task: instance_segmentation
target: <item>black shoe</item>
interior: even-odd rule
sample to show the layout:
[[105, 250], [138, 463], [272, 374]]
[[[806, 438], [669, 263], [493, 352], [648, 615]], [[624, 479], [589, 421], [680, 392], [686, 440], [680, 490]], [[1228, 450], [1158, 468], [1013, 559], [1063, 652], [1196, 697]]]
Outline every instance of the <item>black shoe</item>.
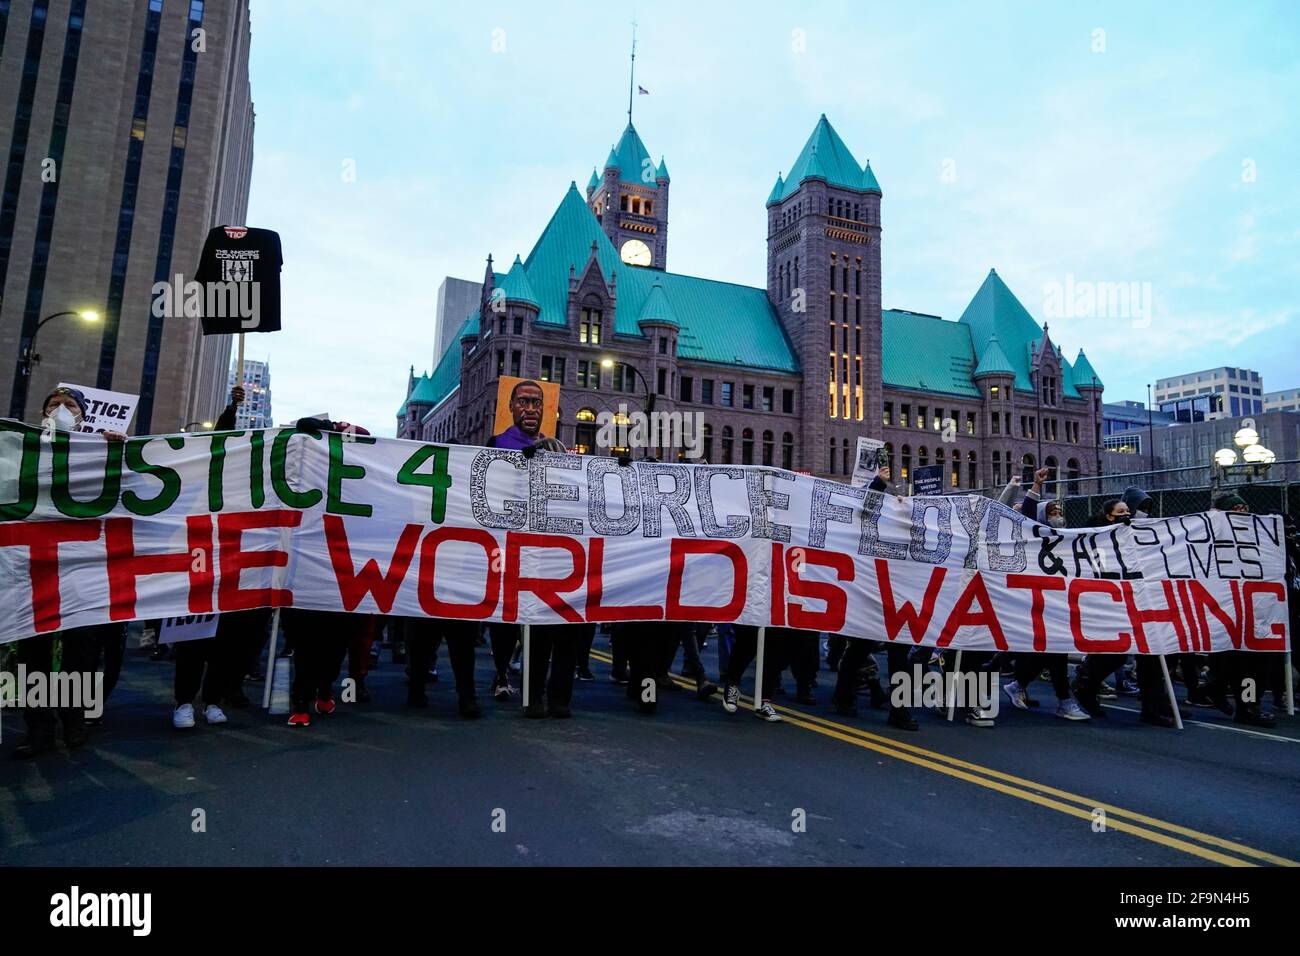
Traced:
[[530, 703], [525, 709], [525, 717], [532, 719], [539, 719], [546, 717], [546, 708], [541, 703]]
[[263, 682], [266, 676], [260, 671], [251, 671], [244, 676], [244, 680], [252, 682]]
[[679, 688], [675, 681], [666, 673], [656, 677], [655, 681], [657, 688], [662, 690], [677, 691]]
[[611, 672], [611, 680], [617, 684], [627, 684], [629, 681], [628, 673], [626, 668], [622, 668], [614, 667]]
[[228, 695], [225, 701], [226, 705], [232, 708], [239, 709], [248, 709], [251, 705], [250, 699], [241, 691], [236, 691], [234, 694]]
[[89, 741], [90, 735], [89, 731], [83, 723], [69, 725], [65, 725], [63, 734], [65, 747], [70, 750], [82, 746]]
[[1273, 714], [1262, 710], [1258, 704], [1244, 704], [1236, 711], [1235, 722], [1263, 728], [1272, 728], [1276, 726], [1276, 721]]
[[1096, 693], [1085, 687], [1077, 680], [1072, 683], [1072, 690], [1077, 701], [1082, 709], [1091, 717], [1097, 719], [1105, 719], [1105, 712], [1100, 703]]
[[367, 704], [371, 703], [371, 695], [366, 686], [363, 680], [357, 680], [356, 687], [356, 701], [360, 704]]
[[1154, 710], [1143, 710], [1140, 715], [1141, 722], [1160, 727], [1169, 728], [1174, 728], [1176, 725], [1174, 719], [1167, 713]]
[[1189, 706], [1201, 708], [1215, 708], [1217, 704], [1204, 689], [1197, 689], [1189, 692], [1186, 696], [1185, 701]]
[[842, 716], [851, 717], [856, 717], [859, 715], [858, 710], [855, 704], [842, 701], [832, 697], [832, 702], [835, 713]]
[[458, 710], [460, 717], [468, 719], [475, 719], [481, 717], [482, 711], [475, 696], [460, 697], [458, 704]]
[[414, 708], [425, 708], [428, 704], [428, 699], [426, 694], [421, 690], [416, 690], [412, 689], [408, 690], [407, 701], [407, 706]]
[[638, 711], [643, 715], [655, 715], [657, 712], [657, 701], [642, 701], [638, 699]]
[[11, 755], [13, 759], [31, 759], [42, 753], [55, 749], [55, 743], [53, 738], [39, 737], [33, 737], [29, 735], [15, 748]]
[[798, 703], [805, 705], [816, 705], [817, 699], [810, 685], [804, 685], [799, 687], [796, 698]]
[[708, 680], [706, 677], [701, 676], [697, 681], [696, 695], [698, 700], [709, 700], [718, 690], [717, 685]]
[[560, 719], [569, 719], [572, 715], [568, 705], [555, 704], [548, 707], [547, 713], [550, 717]]
[[896, 707], [890, 709], [886, 724], [897, 729], [909, 731], [915, 731], [919, 730], [919, 725], [916, 720], [912, 717], [909, 710], [905, 707]]
[[595, 676], [589, 668], [579, 668], [576, 672], [576, 680], [583, 682], [591, 682], [596, 680]]

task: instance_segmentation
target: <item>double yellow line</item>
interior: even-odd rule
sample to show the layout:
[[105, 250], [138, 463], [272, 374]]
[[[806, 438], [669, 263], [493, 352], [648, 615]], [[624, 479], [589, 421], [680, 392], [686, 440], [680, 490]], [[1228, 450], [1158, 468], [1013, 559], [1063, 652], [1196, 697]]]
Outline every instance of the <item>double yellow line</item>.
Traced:
[[[1229, 840], [977, 764], [774, 703], [774, 708], [784, 715], [786, 723], [877, 753], [921, 767], [1086, 821], [1090, 827], [1096, 810], [1104, 811], [1106, 829], [1122, 832], [1219, 864], [1238, 867], [1266, 864], [1291, 867], [1300, 865], [1295, 861]], [[593, 650], [592, 656], [606, 663], [613, 663], [606, 653]], [[676, 682], [687, 689], [695, 684], [673, 674]], [[744, 697], [745, 704], [752, 709], [752, 698]]]

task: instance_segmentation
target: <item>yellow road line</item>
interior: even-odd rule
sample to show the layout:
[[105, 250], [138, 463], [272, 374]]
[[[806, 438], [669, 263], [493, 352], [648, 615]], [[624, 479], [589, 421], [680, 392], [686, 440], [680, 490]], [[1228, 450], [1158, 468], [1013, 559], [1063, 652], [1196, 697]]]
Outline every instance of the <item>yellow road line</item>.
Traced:
[[[1214, 847], [1281, 866], [1300, 866], [1297, 862], [1271, 853], [1132, 811], [944, 754], [774, 703], [774, 708], [788, 716], [786, 722], [849, 743], [1089, 821], [1094, 807], [1105, 810], [1107, 827], [1132, 834], [1211, 861], [1231, 866], [1253, 866], [1257, 864], [1210, 849]], [[1210, 845], [1204, 847], [1146, 828], [1155, 827]], [[592, 656], [609, 664], [613, 660], [603, 652], [592, 650]], [[673, 674], [675, 682], [687, 687], [692, 685]], [[1073, 801], [1083, 806], [1072, 806], [1065, 801]], [[1139, 826], [1125, 820], [1147, 825]]]

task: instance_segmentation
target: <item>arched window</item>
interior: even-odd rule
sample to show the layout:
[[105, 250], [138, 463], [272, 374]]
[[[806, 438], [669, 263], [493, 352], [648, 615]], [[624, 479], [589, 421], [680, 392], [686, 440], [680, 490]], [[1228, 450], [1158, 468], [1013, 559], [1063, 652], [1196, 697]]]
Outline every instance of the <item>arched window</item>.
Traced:
[[977, 462], [977, 453], [971, 450], [968, 454], [968, 489], [973, 490], [978, 489], [979, 485]]
[[1067, 493], [1071, 495], [1075, 495], [1079, 494], [1079, 489], [1080, 467], [1079, 462], [1076, 458], [1072, 458], [1067, 461]]
[[572, 451], [578, 454], [594, 454], [596, 445], [596, 423], [597, 415], [595, 410], [589, 407], [584, 407], [579, 409], [575, 416], [576, 420], [574, 444]]
[[597, 414], [593, 408], [585, 407], [578, 410], [575, 417], [578, 422], [583, 423], [594, 423], [597, 419]]
[[789, 470], [793, 470], [794, 448], [794, 439], [792, 433], [786, 431], [783, 435], [782, 446], [782, 468]]
[[754, 438], [754, 434], [751, 428], [745, 427], [742, 432], [742, 464], [747, 465], [753, 464]]
[[762, 464], [766, 466], [772, 466], [774, 463], [774, 433], [770, 430], [764, 430], [762, 437]]
[[1035, 459], [1032, 454], [1026, 453], [1023, 457], [1021, 463], [1021, 473], [1022, 481], [1025, 485], [1029, 485], [1032, 481], [1033, 475], [1035, 468]]
[[911, 450], [910, 445], [904, 444], [901, 449], [901, 468], [897, 479], [904, 482], [909, 481], [911, 468]]
[[920, 446], [918, 450], [918, 467], [925, 467], [929, 465], [928, 456], [928, 451], [926, 446]]
[[1048, 481], [1054, 488], [1056, 483], [1059, 479], [1058, 464], [1055, 456], [1049, 456], [1044, 459], [1044, 466], [1050, 469]]
[[711, 425], [705, 424], [702, 431], [703, 439], [703, 458], [707, 461], [712, 462], [713, 458], [713, 429]]
[[941, 489], [945, 480], [944, 468], [945, 460], [945, 454], [942, 448], [936, 448], [935, 453], [935, 464], [939, 466]]
[[721, 440], [722, 450], [722, 460], [724, 464], [732, 464], [734, 457], [734, 433], [731, 426], [724, 426], [722, 430], [722, 436]]

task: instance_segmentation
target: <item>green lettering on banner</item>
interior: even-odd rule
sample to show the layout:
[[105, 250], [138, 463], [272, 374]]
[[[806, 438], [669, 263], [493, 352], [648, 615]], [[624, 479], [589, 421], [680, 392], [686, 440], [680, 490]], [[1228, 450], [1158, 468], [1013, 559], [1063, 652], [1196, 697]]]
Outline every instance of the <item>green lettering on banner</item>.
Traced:
[[106, 458], [100, 495], [91, 501], [79, 502], [72, 497], [70, 489], [69, 463], [70, 459], [70, 441], [68, 433], [56, 432], [53, 439], [53, 460], [51, 498], [57, 510], [65, 516], [77, 518], [91, 518], [100, 517], [112, 510], [117, 503], [121, 486], [121, 474], [124, 451], [124, 442], [104, 440]]
[[224, 460], [226, 452], [225, 445], [227, 440], [231, 437], [238, 437], [243, 435], [243, 431], [216, 433], [212, 435], [209, 468], [208, 488], [209, 510], [212, 514], [223, 510], [224, 501]]
[[[136, 473], [153, 476], [160, 480], [163, 487], [153, 499], [144, 499], [130, 489], [122, 493], [122, 501], [125, 508], [133, 514], [150, 517], [166, 510], [174, 504], [181, 490], [181, 477], [175, 469], [147, 462], [143, 456], [144, 448], [155, 439], [137, 438], [126, 441], [125, 458], [127, 468]], [[173, 450], [182, 450], [186, 439], [178, 436], [161, 439]]]
[[299, 432], [294, 429], [284, 429], [279, 432], [273, 441], [270, 465], [272, 486], [282, 503], [291, 508], [300, 509], [307, 509], [318, 503], [323, 497], [319, 488], [303, 492], [296, 491], [289, 485], [286, 474], [287, 447], [290, 439], [296, 434], [301, 434], [319, 441], [320, 432]]
[[[449, 450], [447, 446], [426, 446], [416, 451], [400, 469], [397, 478], [398, 484], [424, 486], [432, 489], [432, 496], [430, 508], [430, 520], [434, 523], [442, 523], [445, 519], [447, 492], [453, 482], [448, 470]], [[418, 473], [417, 471], [430, 457], [434, 460], [429, 474]]]
[[344, 502], [341, 498], [341, 486], [343, 480], [353, 480], [365, 478], [365, 467], [358, 465], [345, 465], [343, 461], [344, 444], [375, 444], [376, 440], [373, 436], [353, 435], [346, 436], [336, 432], [331, 432], [328, 437], [329, 457], [327, 488], [327, 512], [334, 514], [341, 514], [370, 517], [374, 509], [370, 505]]
[[252, 507], [256, 509], [263, 507], [265, 500], [265, 494], [263, 468], [264, 456], [264, 433], [260, 430], [255, 430], [250, 433], [250, 496]]
[[41, 430], [36, 428], [18, 423], [0, 421], [0, 431], [22, 433], [22, 449], [18, 480], [18, 496], [16, 501], [0, 504], [0, 520], [21, 520], [27, 518], [34, 512], [39, 496], [38, 472]]

